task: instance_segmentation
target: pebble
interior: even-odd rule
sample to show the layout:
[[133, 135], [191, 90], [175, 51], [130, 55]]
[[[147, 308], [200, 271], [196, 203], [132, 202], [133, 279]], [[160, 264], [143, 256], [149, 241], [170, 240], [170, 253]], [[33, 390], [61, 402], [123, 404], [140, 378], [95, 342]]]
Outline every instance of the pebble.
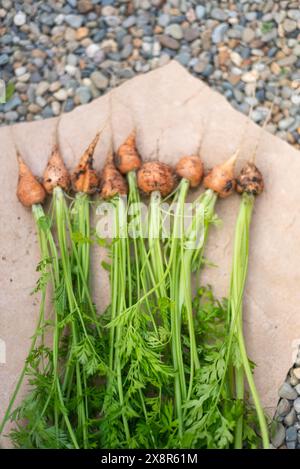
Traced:
[[286, 437], [285, 435], [286, 442], [296, 442], [297, 440], [297, 428], [296, 430], [295, 426], [290, 426], [290, 427], [286, 429]]
[[246, 83], [255, 83], [257, 81], [258, 77], [258, 73], [254, 70], [249, 72], [244, 73], [241, 77], [241, 80]]
[[26, 23], [26, 14], [22, 11], [18, 11], [16, 15], [14, 17], [14, 24], [19, 27], [22, 26]]
[[[279, 396], [279, 397], [291, 400], [295, 400], [293, 399], [297, 398], [297, 392], [291, 385], [286, 382], [284, 382], [281, 387], [280, 387], [278, 392]], [[288, 126], [281, 129], [284, 130], [284, 128], [288, 128], [289, 125], [286, 125]]]
[[45, 81], [41, 81], [38, 85], [35, 92], [37, 96], [41, 96], [48, 91], [49, 87], [49, 83]]
[[93, 58], [95, 55], [100, 49], [98, 45], [96, 44], [90, 44], [86, 49], [86, 53], [89, 58]]
[[210, 16], [214, 19], [219, 21], [223, 21], [222, 22], [226, 20], [228, 16], [226, 12], [223, 10], [219, 8], [215, 8], [211, 11]]
[[164, 34], [159, 37], [160, 44], [164, 47], [168, 48], [172, 50], [178, 50], [180, 46], [180, 43], [175, 39], [167, 35]]
[[290, 402], [286, 399], [284, 398], [280, 400], [278, 405], [277, 408], [276, 414], [281, 417], [284, 417], [290, 412], [291, 406]]
[[90, 78], [92, 82], [96, 87], [97, 89], [102, 90], [106, 89], [109, 81], [107, 77], [100, 72], [98, 71], [94, 71], [90, 76]]
[[271, 437], [271, 441], [272, 445], [276, 448], [278, 448], [284, 443], [285, 439], [285, 430], [284, 426], [280, 423], [278, 422], [274, 422], [275, 425], [274, 426]]
[[216, 44], [222, 42], [223, 42], [225, 35], [229, 27], [228, 24], [224, 23], [222, 23], [220, 24], [214, 28], [212, 35], [212, 41]]
[[163, 14], [165, 13], [161, 14], [160, 14], [158, 18], [158, 23], [161, 27], [165, 27], [169, 24], [170, 20], [170, 15], [168, 14]]
[[17, 108], [21, 103], [19, 96], [13, 96], [4, 106], [4, 112], [8, 112], [13, 110]]
[[67, 98], [67, 91], [64, 89], [60, 89], [54, 93], [54, 98], [59, 101], [65, 101]]
[[80, 86], [76, 91], [76, 98], [79, 100], [80, 104], [84, 104], [88, 103], [91, 99], [91, 92], [89, 88], [85, 86]]
[[284, 424], [289, 427], [290, 426], [291, 426], [295, 423], [296, 419], [296, 413], [294, 408], [292, 408], [290, 412], [285, 416], [284, 420]]
[[[295, 386], [295, 390], [296, 390], [298, 395], [300, 395], [300, 384], [298, 384]], [[299, 99], [299, 103], [300, 105], [300, 101]]]
[[294, 407], [297, 414], [300, 413], [300, 397], [298, 397], [294, 402]]
[[79, 15], [71, 14], [67, 15], [66, 14], [65, 20], [68, 25], [72, 28], [76, 29], [81, 27], [83, 22], [83, 17]]
[[255, 37], [255, 31], [251, 28], [245, 28], [243, 31], [242, 36], [242, 40], [247, 43], [250, 43]]
[[0, 66], [7, 65], [5, 64], [9, 63], [9, 58], [8, 54], [1, 54], [0, 57]]
[[283, 27], [286, 32], [289, 33], [293, 32], [297, 27], [297, 22], [289, 19], [285, 19], [283, 23]]
[[202, 20], [204, 17], [206, 13], [206, 10], [204, 6], [202, 5], [197, 5], [196, 8], [196, 13], [197, 19]]
[[192, 27], [190, 27], [185, 29], [183, 35], [184, 33], [184, 38], [187, 42], [191, 42], [195, 40], [195, 39], [199, 37], [199, 33], [198, 28]]
[[[294, 119], [293, 117], [289, 117], [287, 118], [281, 119], [279, 122], [279, 129], [282, 130], [286, 130], [294, 123]], [[290, 399], [295, 399], [297, 393], [295, 390], [295, 397], [294, 397]]]
[[174, 38], [175, 39], [179, 40], [183, 37], [183, 33], [181, 28], [180, 25], [176, 24], [171, 24], [165, 28], [165, 34], [166, 34]]
[[123, 22], [122, 24], [123, 28], [127, 29], [132, 27], [134, 24], [135, 26], [136, 20], [135, 16], [131, 15], [132, 16], [127, 17]]

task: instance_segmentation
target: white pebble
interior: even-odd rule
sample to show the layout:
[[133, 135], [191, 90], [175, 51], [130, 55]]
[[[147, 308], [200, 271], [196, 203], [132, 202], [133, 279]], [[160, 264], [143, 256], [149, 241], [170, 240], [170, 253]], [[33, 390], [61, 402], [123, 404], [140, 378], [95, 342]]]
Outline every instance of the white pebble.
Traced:
[[55, 101], [51, 103], [51, 106], [53, 114], [56, 116], [60, 114], [60, 104], [56, 101]]
[[258, 77], [258, 72], [256, 70], [252, 70], [252, 71], [244, 73], [241, 78], [245, 83], [253, 83], [257, 81]]
[[14, 17], [14, 24], [17, 26], [23, 26], [26, 22], [26, 14], [24, 12], [20, 11], [19, 12], [18, 11]]
[[65, 89], [61, 89], [54, 93], [55, 100], [56, 98], [59, 101], [65, 101], [67, 98], [67, 91]]
[[90, 44], [86, 49], [86, 53], [89, 58], [93, 58], [95, 55], [100, 49], [98, 45], [94, 44]]

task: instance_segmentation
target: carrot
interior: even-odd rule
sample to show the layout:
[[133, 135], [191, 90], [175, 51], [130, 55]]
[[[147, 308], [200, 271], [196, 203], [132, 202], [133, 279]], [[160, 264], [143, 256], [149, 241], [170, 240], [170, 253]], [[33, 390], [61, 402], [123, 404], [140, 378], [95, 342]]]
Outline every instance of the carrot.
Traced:
[[52, 150], [51, 155], [43, 175], [43, 184], [45, 188], [48, 193], [52, 193], [55, 187], [61, 187], [64, 191], [68, 191], [70, 184], [70, 176], [61, 157], [58, 145], [54, 145]]
[[97, 174], [93, 166], [93, 158], [94, 152], [100, 136], [100, 132], [98, 132], [88, 147], [84, 152], [78, 164], [71, 175], [71, 179], [72, 187], [75, 192], [80, 192], [88, 194], [92, 194], [96, 192], [98, 187], [99, 181]]
[[190, 187], [194, 188], [198, 186], [201, 182], [203, 177], [204, 171], [203, 164], [201, 160], [198, 156], [195, 155], [191, 156], [186, 156], [182, 157], [176, 165], [175, 169], [178, 176], [189, 181]]
[[160, 193], [162, 197], [165, 197], [171, 193], [174, 189], [176, 185], [176, 178], [173, 169], [168, 165], [164, 163], [157, 161], [150, 161], [143, 164], [143, 165], [139, 170], [137, 174], [137, 183], [140, 190], [144, 193], [148, 195], [156, 191]]
[[231, 195], [235, 188], [236, 182], [234, 176], [234, 171], [236, 159], [238, 153], [236, 152], [232, 157], [228, 159], [225, 163], [217, 165], [211, 170], [209, 172], [204, 179], [204, 188], [213, 190], [221, 198], [225, 198]]
[[122, 175], [115, 166], [113, 162], [112, 156], [109, 157], [102, 171], [101, 178], [100, 190], [100, 194], [103, 199], [108, 199], [112, 198], [117, 195], [126, 195], [128, 191], [128, 187], [126, 181]]
[[23, 160], [18, 152], [17, 157], [19, 169], [19, 174], [17, 188], [17, 196], [20, 202], [26, 207], [31, 207], [36, 204], [42, 204], [46, 197], [46, 193], [44, 187], [39, 183]]
[[135, 140], [136, 134], [133, 130], [122, 145], [119, 148], [115, 157], [115, 163], [118, 169], [122, 174], [126, 174], [132, 171], [138, 170], [141, 166], [141, 160], [136, 147], [136, 138]]
[[246, 193], [251, 194], [255, 196], [259, 195], [263, 192], [264, 188], [264, 184], [263, 177], [261, 173], [254, 163], [248, 162], [243, 168], [240, 173], [239, 177], [237, 179], [236, 189], [238, 193], [243, 194], [241, 193]]

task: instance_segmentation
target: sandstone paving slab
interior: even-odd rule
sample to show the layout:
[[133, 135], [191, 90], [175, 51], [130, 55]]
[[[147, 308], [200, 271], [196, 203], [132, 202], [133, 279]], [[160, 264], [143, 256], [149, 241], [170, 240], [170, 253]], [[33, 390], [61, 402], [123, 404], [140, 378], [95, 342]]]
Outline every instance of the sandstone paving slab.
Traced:
[[[175, 61], [167, 66], [131, 80], [104, 96], [61, 117], [58, 125], [56, 119], [20, 124], [0, 129], [1, 190], [0, 205], [0, 341], [1, 351], [6, 347], [6, 363], [0, 363], [0, 419], [3, 414], [25, 359], [38, 315], [38, 298], [30, 295], [37, 279], [36, 266], [39, 260], [39, 248], [31, 213], [20, 205], [15, 195], [17, 179], [16, 145], [35, 174], [41, 176], [46, 165], [57, 128], [62, 154], [68, 168], [72, 169], [83, 151], [99, 129], [103, 128], [102, 137], [95, 151], [95, 167], [100, 170], [110, 149], [117, 148], [134, 126], [137, 132], [137, 145], [143, 159], [159, 159], [174, 165], [181, 156], [195, 153], [199, 147], [206, 168], [223, 161], [240, 146], [239, 168], [255, 151], [257, 164], [265, 177], [266, 191], [257, 199], [251, 230], [249, 274], [246, 287], [244, 320], [249, 356], [257, 365], [255, 376], [264, 406], [271, 415], [278, 401], [278, 389], [291, 365], [300, 340], [300, 204], [300, 154], [288, 144], [262, 130], [243, 115], [234, 110], [224, 98], [187, 72]], [[234, 229], [240, 198], [236, 194], [229, 199], [217, 202], [217, 212], [223, 221], [222, 227], [212, 228], [207, 247], [207, 257], [219, 267], [207, 267], [202, 276], [203, 284], [212, 283], [218, 296], [227, 296], [229, 287]], [[109, 300], [109, 287], [107, 274], [99, 265], [106, 254], [98, 247], [93, 247], [93, 293], [99, 312], [103, 311]], [[2, 446], [8, 446], [9, 442], [5, 439]], [[26, 392], [26, 385], [21, 392]]]

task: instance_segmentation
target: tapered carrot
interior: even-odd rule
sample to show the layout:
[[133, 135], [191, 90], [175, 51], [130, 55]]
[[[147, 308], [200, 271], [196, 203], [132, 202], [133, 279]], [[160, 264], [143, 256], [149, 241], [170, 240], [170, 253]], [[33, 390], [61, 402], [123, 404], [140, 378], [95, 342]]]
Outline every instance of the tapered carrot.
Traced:
[[115, 162], [118, 169], [122, 174], [126, 174], [132, 171], [138, 170], [141, 166], [141, 160], [136, 147], [136, 134], [133, 130], [122, 145], [119, 148], [115, 157]]
[[42, 204], [46, 197], [46, 192], [42, 184], [38, 181], [29, 168], [25, 163], [18, 152], [17, 157], [19, 169], [19, 175], [17, 189], [17, 196], [20, 202], [26, 207], [31, 207], [35, 204]]
[[71, 176], [72, 187], [75, 192], [80, 192], [88, 194], [92, 194], [96, 192], [98, 188], [99, 179], [97, 174], [93, 166], [93, 158], [94, 152], [100, 136], [100, 132], [98, 132], [88, 147], [84, 152], [78, 164], [73, 172]]
[[68, 191], [70, 184], [70, 176], [68, 171], [62, 159], [59, 149], [58, 145], [54, 145], [52, 151], [51, 155], [46, 167], [43, 177], [43, 184], [45, 188], [48, 193], [52, 193], [55, 187], [59, 187], [65, 191]]

